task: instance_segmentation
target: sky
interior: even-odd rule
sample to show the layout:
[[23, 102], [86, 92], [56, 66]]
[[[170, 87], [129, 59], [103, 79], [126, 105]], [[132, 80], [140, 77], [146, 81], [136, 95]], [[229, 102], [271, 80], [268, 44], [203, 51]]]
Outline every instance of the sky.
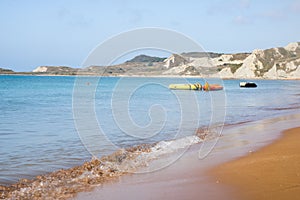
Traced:
[[284, 46], [291, 42], [300, 41], [300, 0], [187, 0], [182, 1], [170, 0], [112, 0], [108, 1], [96, 0], [53, 0], [49, 1], [29, 0], [0, 0], [0, 68], [7, 68], [16, 71], [31, 71], [39, 66], [52, 65], [80, 67], [91, 51], [100, 44], [115, 35], [138, 28], [151, 27], [165, 28], [179, 32], [191, 38], [203, 47], [205, 51], [224, 53], [245, 52], [250, 52], [256, 49], [264, 49], [273, 47]]

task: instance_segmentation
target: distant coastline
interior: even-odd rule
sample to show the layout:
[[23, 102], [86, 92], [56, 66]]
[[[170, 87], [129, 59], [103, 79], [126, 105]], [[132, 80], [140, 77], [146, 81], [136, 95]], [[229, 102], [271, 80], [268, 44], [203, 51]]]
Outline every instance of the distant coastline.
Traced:
[[51, 77], [110, 77], [131, 78], [200, 78], [198, 79], [205, 78], [219, 78], [223, 80], [288, 80], [300, 80], [300, 77], [296, 78], [263, 78], [259, 77], [253, 78], [234, 78], [214, 77], [206, 77], [187, 75], [109, 75], [89, 74], [80, 74], [80, 73], [75, 75], [73, 74], [67, 75], [69, 74], [51, 74], [45, 73], [41, 74], [41, 73], [21, 72], [13, 72], [15, 73], [5, 74], [0, 74], [0, 76], [30, 76]]
[[173, 54], [167, 58], [154, 57], [145, 55], [140, 55], [121, 64], [106, 66], [91, 65], [85, 68], [75, 68], [67, 66], [40, 66], [30, 72], [15, 72], [9, 69], [0, 68], [0, 74], [13, 75], [29, 75], [52, 76], [93, 76], [116, 77], [189, 77], [210, 78], [233, 79], [245, 79], [296, 80], [300, 80], [300, 42], [293, 42], [284, 47], [279, 47], [263, 50], [256, 49], [251, 53], [244, 53], [226, 54], [207, 52], [191, 52], [179, 54]]

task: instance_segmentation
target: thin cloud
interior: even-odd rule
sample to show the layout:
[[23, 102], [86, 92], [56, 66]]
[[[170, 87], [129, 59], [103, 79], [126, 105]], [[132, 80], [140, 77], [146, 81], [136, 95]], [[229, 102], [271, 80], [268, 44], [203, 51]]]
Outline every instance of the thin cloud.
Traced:
[[248, 10], [251, 6], [251, 1], [249, 0], [241, 0], [237, 1], [219, 1], [212, 4], [211, 5], [207, 10], [207, 12], [209, 15], [222, 14], [229, 14], [233, 12], [240, 11], [244, 11]]
[[250, 0], [240, 0], [239, 3], [240, 8], [245, 9], [246, 9], [250, 8], [251, 2]]
[[249, 23], [249, 18], [248, 20], [245, 16], [239, 15], [240, 16], [236, 16], [233, 20], [234, 23], [240, 25], [250, 24]]
[[121, 19], [125, 20], [125, 22], [135, 26], [143, 23], [147, 17], [148, 16], [154, 15], [154, 13], [149, 10], [141, 8], [137, 9], [138, 8], [127, 8], [125, 9], [119, 9], [117, 12], [120, 16]]
[[207, 14], [212, 15], [220, 14], [229, 13], [231, 12], [232, 8], [229, 4], [230, 3], [215, 3], [217, 4], [212, 4], [207, 10]]
[[138, 9], [133, 9], [130, 13], [131, 15], [129, 21], [130, 23], [135, 25], [141, 23], [142, 23], [144, 16], [144, 12]]
[[299, 14], [300, 14], [300, 0], [297, 0], [293, 1], [290, 5], [290, 9], [291, 11], [296, 13]]
[[261, 16], [272, 20], [282, 20], [286, 18], [286, 16], [283, 11], [279, 10], [267, 10], [261, 14]]
[[87, 18], [86, 16], [80, 13], [76, 13], [64, 7], [62, 8], [60, 8], [57, 12], [57, 16], [59, 20], [65, 22], [65, 23], [71, 25], [69, 26], [81, 27], [85, 28], [91, 25], [92, 24], [92, 20]]

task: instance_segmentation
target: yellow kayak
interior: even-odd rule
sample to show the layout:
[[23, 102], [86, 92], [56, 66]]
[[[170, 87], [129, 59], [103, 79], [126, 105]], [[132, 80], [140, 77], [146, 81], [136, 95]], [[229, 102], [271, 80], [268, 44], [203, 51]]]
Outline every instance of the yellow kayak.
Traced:
[[169, 85], [169, 89], [178, 90], [200, 90], [207, 91], [222, 90], [223, 88], [224, 87], [218, 84], [208, 84], [206, 81], [205, 85], [202, 86], [200, 83], [190, 84], [171, 84]]
[[202, 90], [202, 85], [198, 83], [194, 83], [196, 84], [171, 84], [169, 85], [169, 89], [178, 90]]

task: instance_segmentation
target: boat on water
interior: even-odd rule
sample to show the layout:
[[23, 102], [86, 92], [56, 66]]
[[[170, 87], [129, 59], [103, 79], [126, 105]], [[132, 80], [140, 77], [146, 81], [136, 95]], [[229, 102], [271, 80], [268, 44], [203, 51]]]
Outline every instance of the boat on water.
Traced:
[[239, 86], [240, 84], [240, 87], [251, 88], [256, 88], [257, 87], [256, 83], [252, 82], [240, 82]]
[[222, 90], [223, 88], [224, 87], [218, 84], [208, 84], [207, 81], [203, 87], [202, 87], [204, 91], [211, 91]]
[[197, 83], [193, 84], [171, 84], [169, 85], [169, 89], [178, 90], [202, 90], [202, 85], [200, 83]]
[[169, 85], [169, 89], [176, 90], [200, 90], [207, 91], [222, 90], [223, 88], [224, 87], [218, 84], [208, 84], [206, 81], [205, 85], [202, 86], [200, 83], [190, 84], [171, 84]]

